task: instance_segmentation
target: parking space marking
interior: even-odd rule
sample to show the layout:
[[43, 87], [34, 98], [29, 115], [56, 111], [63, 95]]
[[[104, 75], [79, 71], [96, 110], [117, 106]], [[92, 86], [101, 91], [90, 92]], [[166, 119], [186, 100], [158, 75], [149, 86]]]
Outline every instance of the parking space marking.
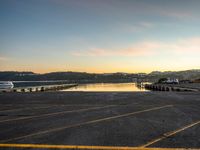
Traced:
[[40, 107], [34, 107], [30, 108], [32, 107], [24, 108], [17, 108], [13, 109], [1, 110], [0, 113], [1, 113], [4, 112], [2, 113], [7, 112], [12, 112], [24, 110], [35, 109], [44, 109], [49, 108], [54, 106], [42, 106]]
[[[148, 148], [136, 147], [114, 146], [90, 146], [84, 145], [56, 145], [40, 144], [0, 144], [0, 147], [3, 148], [32, 148], [49, 149], [70, 149], [91, 150], [189, 150], [185, 148]], [[190, 148], [190, 150], [196, 150], [191, 148]]]
[[143, 110], [133, 112], [120, 115], [113, 116], [99, 119], [89, 121], [85, 122], [72, 125], [56, 128], [51, 129], [37, 132], [35, 133], [30, 134], [18, 137], [5, 140], [0, 141], [2, 143], [8, 142], [11, 141], [18, 140], [34, 136], [36, 136], [49, 133], [54, 132], [60, 131], [63, 130], [70, 128], [79, 127], [85, 125], [87, 125], [101, 122], [119, 118], [126, 117], [133, 115], [134, 115], [146, 112], [157, 110], [165, 108], [173, 107], [173, 105], [164, 105], [166, 106], [155, 107]]
[[37, 106], [25, 108], [18, 108], [10, 109], [0, 110], [0, 113], [17, 111], [25, 110], [34, 109], [44, 109], [52, 107], [71, 107], [69, 106], [78, 107], [83, 106], [84, 107], [97, 106], [95, 107], [100, 106], [98, 107], [102, 106], [106, 106], [104, 105], [67, 105], [63, 104], [59, 105], [53, 105], [55, 104], [49, 105], [49, 104], [46, 106]]
[[[28, 109], [26, 105], [26, 107], [27, 108], [22, 108], [23, 107], [20, 105], [21, 108], [8, 109], [2, 110], [0, 110], [0, 113], [9, 112], [19, 111], [23, 110], [36, 109], [44, 109], [52, 107], [56, 107], [58, 106], [61, 107], [59, 106], [63, 107], [70, 106], [74, 106], [72, 105], [54, 105], [40, 106], [28, 107]], [[24, 104], [23, 106], [24, 107]]]
[[178, 129], [174, 131], [172, 131], [165, 133], [160, 137], [149, 142], [139, 147], [147, 147], [162, 140], [174, 135], [185, 130], [194, 126], [200, 124], [200, 120], [198, 121], [197, 121], [193, 123]]
[[104, 108], [111, 107], [115, 107], [118, 105], [106, 105], [108, 106], [97, 107], [87, 108], [72, 110], [70, 110], [58, 112], [45, 114], [32, 116], [22, 117], [10, 119], [2, 120], [0, 120], [0, 123], [8, 122], [12, 121], [16, 121], [30, 119], [43, 117], [47, 117], [57, 115], [71, 113], [77, 112], [81, 112], [90, 110], [94, 110]]

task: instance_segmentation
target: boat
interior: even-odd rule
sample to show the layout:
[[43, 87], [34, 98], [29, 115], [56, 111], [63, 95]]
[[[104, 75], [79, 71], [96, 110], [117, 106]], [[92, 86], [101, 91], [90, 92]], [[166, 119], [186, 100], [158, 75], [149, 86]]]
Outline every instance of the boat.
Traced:
[[0, 81], [0, 89], [11, 89], [15, 86], [14, 85], [11, 81]]

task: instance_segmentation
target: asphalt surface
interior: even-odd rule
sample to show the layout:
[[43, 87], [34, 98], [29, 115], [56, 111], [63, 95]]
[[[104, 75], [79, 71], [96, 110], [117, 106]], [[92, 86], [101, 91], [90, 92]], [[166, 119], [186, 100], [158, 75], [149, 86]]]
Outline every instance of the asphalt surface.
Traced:
[[[0, 149], [12, 149], [16, 150], [21, 149], [43, 149], [44, 147], [29, 146], [31, 148], [19, 148], [15, 145], [25, 144], [60, 145], [68, 146], [70, 145], [79, 146], [108, 146], [114, 147], [167, 148], [193, 148], [200, 149], [200, 93], [196, 92], [121, 92], [43, 92], [39, 93], [0, 93]], [[9, 147], [3, 147], [4, 144]]]

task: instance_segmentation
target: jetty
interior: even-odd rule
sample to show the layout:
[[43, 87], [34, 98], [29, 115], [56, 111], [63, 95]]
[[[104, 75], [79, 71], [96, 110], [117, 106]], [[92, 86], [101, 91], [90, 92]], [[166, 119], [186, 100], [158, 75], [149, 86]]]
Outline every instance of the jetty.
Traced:
[[55, 85], [51, 85], [35, 86], [20, 87], [9, 89], [1, 89], [0, 92], [36, 92], [51, 91], [55, 91], [67, 89], [73, 87], [78, 86], [78, 84], [59, 84]]

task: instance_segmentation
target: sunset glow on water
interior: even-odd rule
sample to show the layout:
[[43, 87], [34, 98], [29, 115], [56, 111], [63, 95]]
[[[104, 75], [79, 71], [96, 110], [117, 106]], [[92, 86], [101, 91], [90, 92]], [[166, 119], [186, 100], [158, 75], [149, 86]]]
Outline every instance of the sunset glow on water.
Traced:
[[141, 88], [137, 87], [135, 83], [96, 83], [94, 84], [83, 84], [76, 87], [71, 88], [63, 90], [64, 91], [148, 91], [143, 88]]

